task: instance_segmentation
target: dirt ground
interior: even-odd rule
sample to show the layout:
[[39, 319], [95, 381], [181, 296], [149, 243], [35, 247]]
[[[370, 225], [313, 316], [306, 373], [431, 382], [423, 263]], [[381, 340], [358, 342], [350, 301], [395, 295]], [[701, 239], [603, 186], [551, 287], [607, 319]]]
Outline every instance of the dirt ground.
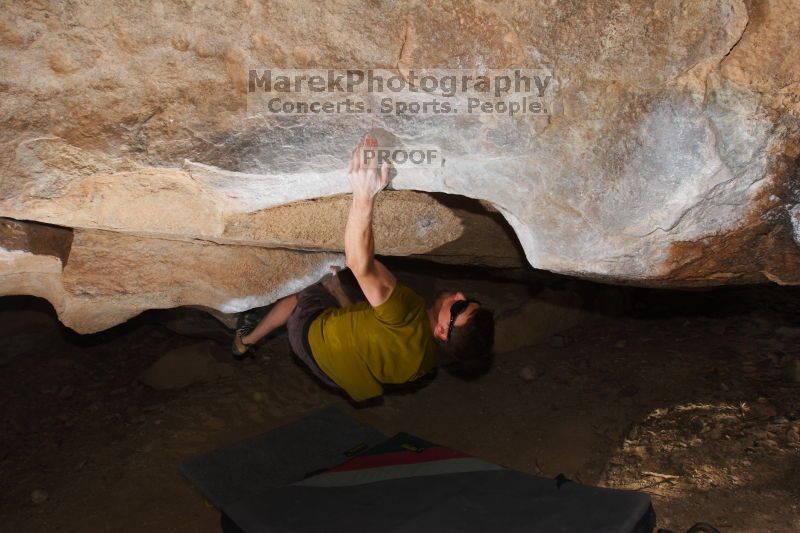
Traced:
[[[180, 476], [177, 466], [183, 459], [258, 434], [331, 405], [387, 434], [405, 431], [521, 471], [549, 477], [562, 473], [578, 482], [644, 490], [652, 496], [660, 527], [683, 531], [700, 520], [726, 531], [799, 531], [800, 519], [800, 292], [791, 289], [765, 287], [682, 293], [647, 290], [625, 291], [628, 311], [616, 316], [600, 315], [542, 343], [498, 356], [489, 374], [469, 383], [442, 372], [421, 391], [388, 394], [380, 405], [360, 410], [321, 386], [292, 359], [284, 332], [259, 346], [253, 359], [237, 364], [229, 358], [224, 328], [183, 326], [216, 342], [178, 334], [164, 326], [163, 314], [148, 313], [114, 330], [82, 338], [61, 327], [43, 302], [24, 298], [0, 299], [0, 530], [12, 532], [219, 532], [219, 515]], [[214, 380], [175, 390], [153, 390], [139, 381], [139, 376], [164, 354], [181, 347], [211, 353], [226, 369]], [[460, 286], [497, 306], [514, 307], [536, 292], [528, 286], [460, 280]]]

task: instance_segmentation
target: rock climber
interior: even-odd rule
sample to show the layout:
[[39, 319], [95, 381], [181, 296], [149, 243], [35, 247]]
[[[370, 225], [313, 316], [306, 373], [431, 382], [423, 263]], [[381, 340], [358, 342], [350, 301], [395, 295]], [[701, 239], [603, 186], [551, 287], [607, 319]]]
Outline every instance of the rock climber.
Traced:
[[[445, 363], [467, 373], [487, 368], [494, 336], [494, 321], [492, 312], [460, 292], [439, 293], [429, 308], [423, 298], [397, 280], [390, 270], [375, 258], [372, 221], [376, 197], [389, 183], [389, 163], [383, 162], [379, 169], [377, 159], [366, 155], [375, 152], [377, 141], [367, 134], [352, 151], [347, 175], [352, 189], [352, 202], [345, 228], [344, 243], [347, 271], [331, 274], [303, 290], [278, 301], [258, 323], [241, 315], [232, 346], [234, 356], [241, 359], [256, 343], [277, 328], [286, 325], [290, 344], [296, 356], [325, 384], [346, 393], [355, 403], [382, 396], [385, 385], [413, 382]], [[341, 278], [348, 273], [353, 275], [366, 301], [355, 303], [342, 288]]]

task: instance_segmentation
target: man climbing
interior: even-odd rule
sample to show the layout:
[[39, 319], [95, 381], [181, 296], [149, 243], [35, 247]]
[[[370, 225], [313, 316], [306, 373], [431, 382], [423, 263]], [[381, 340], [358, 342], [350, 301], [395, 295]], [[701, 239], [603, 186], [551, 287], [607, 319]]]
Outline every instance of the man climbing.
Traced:
[[317, 377], [329, 386], [342, 390], [357, 402], [380, 396], [385, 384], [399, 384], [413, 381], [431, 371], [440, 361], [451, 362], [463, 370], [486, 368], [495, 332], [492, 312], [459, 292], [449, 292], [438, 295], [430, 308], [425, 309], [424, 299], [407, 287], [398, 283], [394, 275], [374, 257], [372, 218], [376, 195], [389, 183], [389, 165], [385, 161], [379, 169], [375, 158], [366, 158], [365, 153], [374, 153], [378, 141], [366, 135], [352, 152], [348, 173], [353, 195], [344, 237], [346, 262], [367, 301], [352, 304], [338, 282], [339, 275], [334, 274], [311, 286], [276, 303], [256, 326], [244, 323], [237, 329], [232, 348], [234, 356], [241, 357], [257, 342], [275, 329], [286, 324], [291, 348]]

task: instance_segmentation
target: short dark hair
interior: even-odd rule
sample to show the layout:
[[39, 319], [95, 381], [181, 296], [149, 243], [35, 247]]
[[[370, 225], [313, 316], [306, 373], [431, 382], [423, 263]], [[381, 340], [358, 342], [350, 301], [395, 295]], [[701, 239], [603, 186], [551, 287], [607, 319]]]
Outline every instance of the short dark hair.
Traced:
[[464, 377], [475, 376], [486, 372], [490, 366], [492, 357], [491, 351], [494, 341], [494, 318], [492, 310], [479, 306], [466, 323], [453, 329], [449, 340], [441, 344], [443, 350], [454, 359], [455, 363], [447, 364], [447, 369], [453, 373]]

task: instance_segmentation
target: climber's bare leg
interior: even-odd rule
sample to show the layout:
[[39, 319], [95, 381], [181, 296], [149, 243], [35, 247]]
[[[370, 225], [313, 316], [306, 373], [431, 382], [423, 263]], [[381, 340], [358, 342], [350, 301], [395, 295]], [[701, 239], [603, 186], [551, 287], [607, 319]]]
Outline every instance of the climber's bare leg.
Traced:
[[284, 298], [276, 303], [259, 323], [252, 332], [241, 338], [242, 342], [247, 345], [251, 345], [257, 342], [277, 328], [285, 325], [297, 305], [298, 300], [297, 294], [293, 294]]

